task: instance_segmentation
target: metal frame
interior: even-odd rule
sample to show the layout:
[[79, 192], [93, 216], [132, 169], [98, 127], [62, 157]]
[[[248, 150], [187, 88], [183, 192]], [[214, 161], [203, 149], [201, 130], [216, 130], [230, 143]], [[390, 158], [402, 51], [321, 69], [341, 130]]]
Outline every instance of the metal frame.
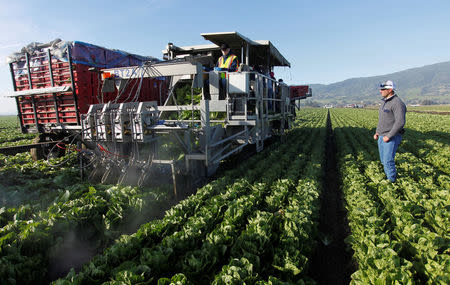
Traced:
[[[152, 66], [153, 72], [149, 72], [144, 66], [142, 71], [135, 68], [108, 69], [104, 71], [116, 74], [116, 79], [122, 80], [121, 73], [127, 78], [134, 78], [138, 76], [151, 76], [156, 73], [160, 76], [172, 75], [173, 79], [170, 86], [171, 94], [163, 106], [158, 106], [152, 102], [141, 102], [140, 107], [147, 103], [153, 110], [146, 113], [152, 115], [147, 124], [140, 124], [139, 132], [132, 125], [127, 127], [128, 135], [124, 130], [126, 124], [135, 122], [144, 114], [136, 103], [121, 103], [120, 107], [103, 104], [92, 105], [90, 110], [83, 119], [83, 139], [92, 141], [106, 149], [119, 150], [121, 143], [128, 142], [133, 144], [134, 149], [137, 153], [147, 142], [138, 139], [140, 133], [147, 133], [152, 139], [148, 142], [156, 143], [163, 134], [176, 137], [184, 154], [184, 160], [182, 172], [188, 174], [194, 171], [191, 166], [193, 161], [201, 161], [205, 168], [205, 175], [213, 174], [222, 160], [240, 151], [249, 144], [255, 144], [258, 152], [264, 148], [264, 141], [273, 135], [274, 129], [272, 122], [278, 121], [278, 133], [284, 133], [285, 122], [292, 120], [291, 112], [287, 110], [293, 106], [285, 103], [290, 99], [287, 84], [278, 82], [271, 78], [256, 72], [225, 73], [226, 77], [243, 77], [244, 90], [249, 90], [243, 93], [230, 93], [234, 88], [230, 88], [230, 79], [224, 87], [225, 98], [219, 99], [220, 92], [219, 73], [214, 71], [206, 72], [199, 69], [197, 64], [183, 62], [179, 64], [171, 63], [165, 66], [159, 63], [157, 67]], [[168, 164], [173, 168], [176, 162], [167, 160], [157, 159], [157, 154], [151, 155], [141, 160], [134, 154], [130, 157], [124, 157], [120, 154], [103, 160], [107, 165], [107, 169], [119, 165], [119, 172], [136, 171], [135, 167], [139, 167], [143, 177], [148, 174], [142, 169], [147, 169], [149, 165]], [[209, 94], [202, 88], [202, 99], [198, 105], [177, 105], [175, 97], [170, 100], [178, 86], [181, 82], [189, 82], [194, 86], [204, 86], [204, 83], [209, 83]], [[200, 119], [191, 118], [183, 120], [163, 120], [172, 113], [182, 111], [200, 111]], [[111, 139], [107, 139], [100, 134], [107, 132], [108, 127], [106, 121], [100, 118], [110, 118]], [[211, 120], [212, 113], [223, 113], [223, 120]], [[236, 111], [235, 103], [240, 100], [240, 109]], [[269, 86], [272, 86], [271, 97], [269, 97]], [[92, 136], [92, 130], [96, 130], [96, 136]], [[108, 170], [105, 175], [110, 176], [112, 172]], [[180, 134], [184, 134], [184, 139], [180, 139]], [[124, 181], [125, 173], [119, 181]]]
[[[124, 181], [127, 172], [141, 173], [140, 182], [147, 173], [150, 166], [171, 164], [173, 180], [176, 193], [175, 171], [179, 171], [192, 176], [198, 173], [199, 161], [204, 168], [203, 175], [207, 176], [213, 174], [221, 161], [240, 151], [247, 145], [254, 144], [258, 152], [264, 148], [264, 141], [275, 133], [283, 134], [286, 126], [290, 126], [293, 117], [290, 109], [294, 107], [289, 98], [289, 86], [260, 73], [245, 68], [241, 71], [232, 73], [226, 72], [207, 71], [203, 63], [211, 62], [211, 52], [217, 52], [221, 34], [202, 34], [205, 38], [213, 37], [215, 45], [205, 45], [182, 48], [169, 44], [164, 52], [169, 61], [137, 67], [112, 68], [101, 71], [112, 75], [113, 80], [119, 80], [158, 76], [170, 77], [169, 95], [162, 106], [152, 105], [151, 117], [148, 124], [142, 124], [139, 132], [148, 134], [155, 153], [148, 155], [144, 159], [139, 159], [139, 150], [145, 146], [146, 142], [138, 139], [138, 131], [134, 128], [128, 128], [129, 133], [125, 134], [123, 130], [128, 122], [134, 122], [145, 113], [134, 106], [124, 113], [106, 108], [104, 104], [93, 105], [88, 113], [82, 118], [83, 138], [94, 143], [104, 149], [118, 150], [123, 142], [132, 143], [132, 156], [124, 157], [124, 153], [109, 155], [103, 151], [101, 159], [108, 169], [102, 179], [111, 174], [110, 168], [119, 165], [116, 171], [123, 174], [118, 181]], [[245, 64], [250, 65], [252, 48], [256, 48], [266, 56], [266, 61], [261, 62], [270, 70], [273, 65], [280, 64], [286, 66], [290, 65], [269, 41], [252, 41], [237, 33], [223, 33], [240, 42], [241, 57], [245, 57]], [[158, 158], [158, 141], [164, 136], [174, 137], [179, 142], [180, 150], [184, 155], [183, 161], [162, 160]], [[181, 84], [191, 84], [191, 105], [178, 105], [175, 91]], [[103, 116], [111, 118], [111, 130], [112, 140], [108, 141], [99, 136], [100, 132], [93, 136], [92, 130], [106, 127], [105, 122], [98, 118]], [[172, 114], [191, 110], [191, 116], [187, 119], [170, 119]], [[202, 97], [199, 104], [193, 104], [193, 88], [201, 88]], [[213, 114], [222, 114], [220, 120], [213, 119]], [[122, 109], [134, 103], [127, 103]], [[200, 118], [193, 115], [200, 112]]]
[[[224, 33], [201, 34], [204, 38], [210, 40], [214, 44], [189, 47], [179, 47], [169, 44], [165, 52], [168, 61], [129, 67], [103, 69], [100, 73], [109, 73], [113, 75], [107, 80], [126, 80], [153, 77], [170, 77], [168, 97], [161, 107], [155, 102], [137, 102], [137, 96], [130, 102], [117, 104], [109, 103], [91, 105], [87, 114], [80, 116], [70, 47], [68, 51], [68, 61], [71, 84], [65, 92], [72, 92], [78, 127], [60, 123], [61, 119], [57, 100], [57, 90], [53, 89], [58, 83], [54, 81], [51, 53], [47, 52], [49, 70], [52, 88], [44, 88], [36, 89], [26, 96], [31, 96], [37, 130], [39, 131], [38, 118], [34, 97], [45, 91], [52, 94], [58, 124], [53, 129], [65, 132], [76, 131], [81, 125], [82, 137], [96, 158], [91, 176], [106, 168], [100, 180], [105, 181], [118, 176], [120, 182], [126, 181], [128, 173], [140, 173], [138, 183], [143, 182], [154, 165], [170, 165], [176, 195], [176, 173], [181, 172], [187, 175], [207, 176], [213, 174], [221, 161], [242, 150], [248, 145], [255, 145], [258, 152], [264, 148], [264, 141], [275, 133], [283, 134], [286, 126], [289, 127], [293, 118], [291, 110], [295, 105], [290, 102], [288, 86], [265, 75], [251, 70], [251, 65], [263, 65], [263, 72], [268, 72], [275, 66], [291, 66], [270, 41], [253, 41], [236, 32]], [[223, 72], [209, 71], [214, 61], [214, 56], [221, 52], [217, 46], [228, 41], [240, 53], [243, 63], [239, 68], [239, 72]], [[159, 157], [160, 142], [166, 135], [179, 143], [180, 151], [185, 157], [178, 160], [170, 160]], [[183, 84], [190, 84], [191, 96], [190, 104], [178, 105], [175, 91]], [[28, 71], [29, 89], [33, 89], [29, 58], [26, 53], [26, 66]], [[190, 115], [188, 119], [173, 119], [172, 114], [188, 111]], [[201, 99], [199, 104], [194, 104], [194, 91], [197, 87], [201, 89]], [[19, 91], [14, 94], [20, 112]], [[10, 64], [13, 84], [15, 84], [13, 69]], [[222, 117], [218, 119], [212, 115], [217, 113]]]

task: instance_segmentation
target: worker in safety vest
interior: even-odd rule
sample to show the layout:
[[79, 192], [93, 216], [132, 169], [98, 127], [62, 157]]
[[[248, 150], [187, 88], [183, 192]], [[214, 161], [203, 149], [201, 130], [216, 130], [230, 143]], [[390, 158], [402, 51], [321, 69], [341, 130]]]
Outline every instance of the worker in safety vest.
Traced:
[[234, 72], [238, 71], [238, 60], [236, 55], [230, 53], [230, 49], [228, 45], [228, 44], [225, 43], [220, 46], [223, 55], [220, 57], [214, 70], [219, 71], [223, 71]]
[[[230, 47], [225, 43], [220, 46], [221, 52], [222, 50], [222, 55], [218, 60], [216, 67], [214, 67], [215, 72], [216, 71], [221, 71], [234, 72], [238, 71], [238, 61], [237, 56], [234, 55], [230, 53]], [[224, 99], [226, 95], [226, 73], [224, 72], [220, 72], [219, 91], [219, 97], [220, 99]]]

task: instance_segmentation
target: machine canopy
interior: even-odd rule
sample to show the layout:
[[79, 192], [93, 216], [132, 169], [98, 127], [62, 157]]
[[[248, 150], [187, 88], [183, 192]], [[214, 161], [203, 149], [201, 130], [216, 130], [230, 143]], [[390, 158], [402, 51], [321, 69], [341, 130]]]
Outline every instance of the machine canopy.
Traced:
[[221, 56], [220, 46], [225, 43], [229, 45], [233, 53], [239, 57], [242, 63], [246, 63], [247, 57], [248, 55], [248, 65], [253, 66], [263, 66], [267, 67], [282, 66], [286, 66], [290, 67], [290, 63], [285, 58], [271, 42], [267, 40], [252, 40], [235, 31], [233, 32], [207, 33], [200, 34], [213, 44], [196, 45], [192, 46], [175, 46], [171, 42], [163, 53], [170, 58], [169, 54], [174, 58], [184, 57], [188, 55], [196, 56], [201, 55], [216, 59]]
[[270, 41], [266, 40], [251, 40], [237, 32], [233, 31], [234, 32], [206, 33], [201, 34], [205, 39], [210, 41], [219, 46], [223, 44], [223, 43], [227, 43], [233, 51], [237, 53], [244, 47], [244, 52], [247, 45], [249, 46], [249, 58], [250, 65], [279, 66], [286, 66], [290, 67], [290, 64], [278, 50]]

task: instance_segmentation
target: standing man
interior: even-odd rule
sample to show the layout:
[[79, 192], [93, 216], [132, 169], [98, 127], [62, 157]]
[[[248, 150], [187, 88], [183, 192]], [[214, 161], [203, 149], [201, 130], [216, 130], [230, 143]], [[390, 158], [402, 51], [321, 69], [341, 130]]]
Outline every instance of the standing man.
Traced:
[[380, 92], [382, 96], [382, 103], [379, 109], [379, 120], [374, 138], [376, 140], [378, 140], [378, 144], [380, 159], [384, 167], [385, 173], [389, 181], [394, 182], [396, 181], [397, 174], [394, 159], [398, 147], [402, 139], [402, 135], [404, 131], [406, 108], [405, 103], [395, 94], [396, 88], [394, 82], [389, 80], [380, 85]]

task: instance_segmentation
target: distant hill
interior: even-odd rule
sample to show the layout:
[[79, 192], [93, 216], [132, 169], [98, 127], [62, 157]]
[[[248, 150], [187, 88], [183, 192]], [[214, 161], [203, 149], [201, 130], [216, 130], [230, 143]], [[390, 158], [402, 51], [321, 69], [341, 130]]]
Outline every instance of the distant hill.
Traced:
[[354, 78], [339, 82], [327, 85], [319, 84], [312, 84], [313, 97], [307, 100], [312, 100], [322, 104], [329, 103], [336, 105], [340, 105], [363, 102], [366, 104], [370, 104], [379, 102], [379, 84], [384, 81], [390, 79], [397, 84], [399, 96], [408, 104], [423, 103], [424, 99], [434, 103], [450, 104], [450, 61], [406, 70], [390, 74], [378, 76], [359, 78]]

